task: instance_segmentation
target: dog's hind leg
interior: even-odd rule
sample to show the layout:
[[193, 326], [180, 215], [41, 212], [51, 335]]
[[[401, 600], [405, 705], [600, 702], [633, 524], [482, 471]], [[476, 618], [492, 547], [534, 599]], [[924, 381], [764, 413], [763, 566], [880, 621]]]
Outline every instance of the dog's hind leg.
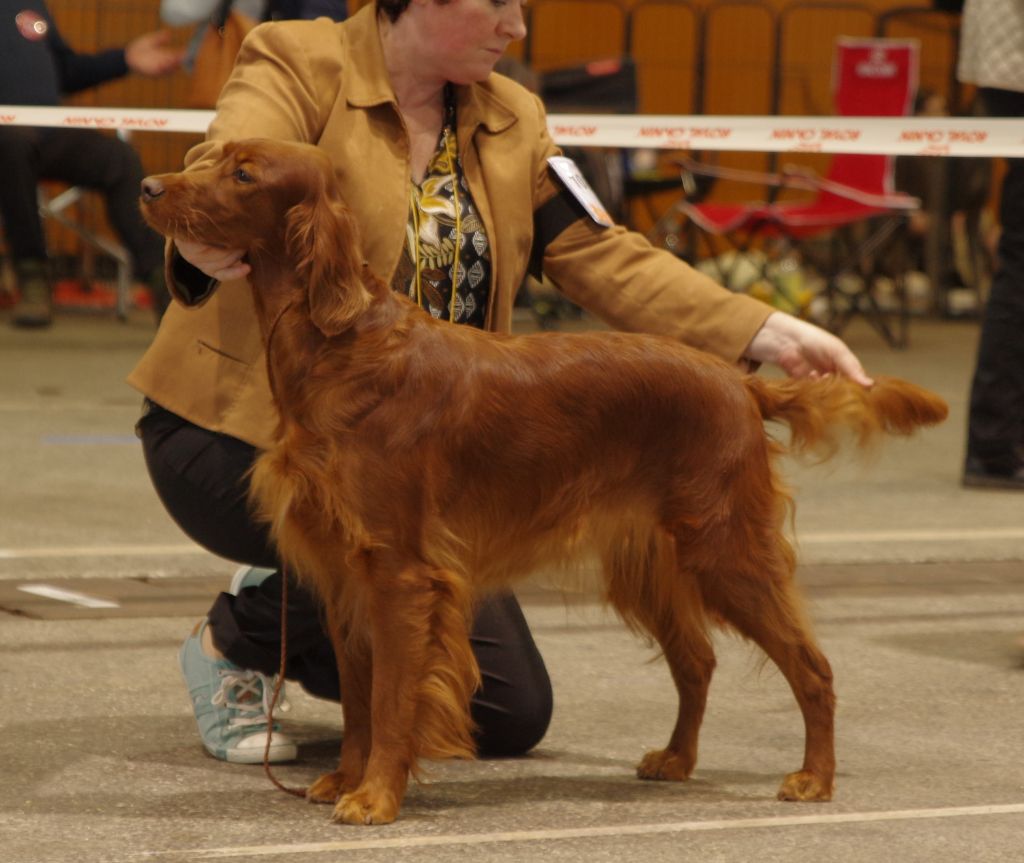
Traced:
[[717, 545], [724, 550], [721, 566], [701, 573], [700, 584], [706, 607], [745, 637], [758, 644], [778, 667], [791, 687], [802, 713], [805, 727], [805, 753], [802, 769], [785, 777], [778, 794], [781, 800], [826, 801], [831, 799], [835, 774], [834, 731], [835, 699], [830, 665], [811, 635], [793, 579], [793, 554], [782, 535], [759, 537], [751, 530]]
[[[642, 779], [679, 781], [688, 779], [696, 766], [699, 734], [705, 710], [709, 685], [715, 665], [714, 653], [706, 633], [696, 626], [691, 626], [686, 612], [679, 613], [677, 608], [676, 623], [661, 627], [654, 634], [660, 645], [676, 686], [679, 701], [676, 723], [668, 744], [664, 749], [648, 751], [637, 767], [637, 776]], [[687, 625], [679, 626], [684, 619]]]
[[680, 571], [671, 539], [665, 535], [652, 535], [642, 540], [630, 537], [603, 556], [608, 580], [608, 598], [626, 622], [633, 628], [652, 637], [660, 646], [678, 692], [678, 712], [675, 726], [666, 749], [648, 752], [637, 767], [637, 775], [642, 779], [682, 781], [690, 776], [696, 764], [699, 734], [706, 703], [708, 689], [715, 666], [715, 659], [696, 583], [691, 574]]

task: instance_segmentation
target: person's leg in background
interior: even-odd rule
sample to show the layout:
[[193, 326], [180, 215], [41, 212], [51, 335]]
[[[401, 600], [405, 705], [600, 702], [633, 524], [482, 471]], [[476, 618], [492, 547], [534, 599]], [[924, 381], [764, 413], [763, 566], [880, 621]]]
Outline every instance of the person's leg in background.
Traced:
[[[984, 312], [970, 399], [967, 450], [964, 477], [964, 485], [1024, 489], [1024, 159], [1009, 159], [1001, 192], [1000, 215], [1001, 230], [996, 267]], [[1024, 93], [984, 88], [980, 91], [988, 116], [1024, 117]]]
[[39, 176], [54, 179], [95, 190], [104, 196], [108, 219], [132, 258], [135, 279], [147, 285], [151, 293], [156, 317], [160, 319], [170, 300], [163, 274], [164, 240], [145, 223], [140, 213], [138, 202], [144, 171], [138, 154], [131, 144], [116, 137], [85, 129], [60, 129], [45, 137], [39, 160]]
[[[217, 596], [205, 622], [187, 639], [182, 652], [183, 670], [188, 680], [204, 744], [216, 757], [239, 761], [262, 760], [266, 715], [251, 708], [259, 706], [280, 663], [281, 576], [265, 526], [254, 524], [246, 503], [246, 475], [258, 451], [242, 441], [202, 429], [156, 406], [138, 423], [147, 465], [157, 491], [172, 517], [191, 538], [220, 556], [273, 570], [255, 586]], [[536, 745], [545, 733], [552, 711], [552, 693], [547, 671], [514, 595], [502, 594], [485, 601], [478, 610], [470, 637], [484, 684], [471, 703], [481, 754], [520, 755]], [[335, 656], [323, 627], [317, 600], [291, 577], [288, 583], [287, 676], [318, 697], [339, 700], [341, 696]], [[295, 744], [277, 731], [271, 755], [276, 761], [295, 757]], [[222, 707], [224, 702], [238, 704], [237, 692], [224, 692], [218, 677], [230, 688], [242, 691], [251, 700], [233, 713]]]
[[4, 167], [4, 178], [0, 185], [0, 210], [7, 247], [18, 282], [19, 298], [12, 312], [12, 322], [18, 327], [43, 327], [52, 323], [52, 292], [45, 236], [38, 208], [39, 163], [42, 140], [47, 130], [28, 127], [0, 126], [0, 162]]

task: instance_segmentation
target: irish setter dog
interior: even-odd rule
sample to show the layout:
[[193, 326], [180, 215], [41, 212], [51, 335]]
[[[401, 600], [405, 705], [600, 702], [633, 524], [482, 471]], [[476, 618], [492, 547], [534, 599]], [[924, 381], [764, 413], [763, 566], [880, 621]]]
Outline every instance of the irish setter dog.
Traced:
[[141, 198], [146, 220], [161, 233], [246, 251], [280, 421], [276, 444], [258, 459], [251, 478], [251, 500], [271, 528], [285, 566], [315, 589], [323, 603], [340, 670], [345, 728], [339, 767], [308, 788], [308, 799], [335, 804], [334, 819], [356, 825], [394, 821], [418, 759], [473, 755], [469, 699], [480, 682], [468, 635], [476, 598], [546, 566], [595, 552], [603, 566], [605, 596], [628, 625], [659, 644], [678, 691], [678, 717], [666, 747], [646, 754], [636, 770], [643, 779], [685, 780], [695, 767], [699, 731], [715, 660], [708, 629], [724, 624], [760, 646], [786, 677], [802, 712], [806, 735], [803, 765], [781, 783], [780, 800], [830, 800], [834, 782], [833, 695], [831, 668], [813, 639], [794, 581], [794, 552], [783, 533], [790, 499], [772, 463], [783, 447], [765, 433], [765, 419], [789, 424], [792, 449], [828, 454], [850, 429], [862, 445], [881, 433], [907, 434], [946, 417], [942, 399], [900, 379], [881, 379], [869, 390], [838, 377], [770, 382], [664, 337], [604, 332], [504, 336], [437, 321], [372, 273], [362, 257], [356, 223], [340, 198], [328, 156], [313, 146], [256, 139], [229, 143], [215, 165], [145, 179]]

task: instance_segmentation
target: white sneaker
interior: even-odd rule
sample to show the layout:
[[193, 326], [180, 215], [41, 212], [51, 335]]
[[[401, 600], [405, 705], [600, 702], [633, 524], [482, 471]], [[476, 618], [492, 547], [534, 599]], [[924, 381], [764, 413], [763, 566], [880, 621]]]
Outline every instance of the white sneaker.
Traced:
[[[218, 759], [236, 763], [263, 763], [268, 733], [268, 715], [275, 679], [258, 672], [239, 668], [228, 660], [209, 658], [202, 649], [201, 636], [207, 625], [205, 621], [198, 631], [185, 640], [179, 654], [179, 660], [203, 744], [209, 753]], [[295, 742], [279, 730], [276, 722], [270, 738], [268, 761], [274, 763], [295, 760], [298, 752]], [[289, 705], [283, 700], [283, 686], [277, 708], [285, 712]]]

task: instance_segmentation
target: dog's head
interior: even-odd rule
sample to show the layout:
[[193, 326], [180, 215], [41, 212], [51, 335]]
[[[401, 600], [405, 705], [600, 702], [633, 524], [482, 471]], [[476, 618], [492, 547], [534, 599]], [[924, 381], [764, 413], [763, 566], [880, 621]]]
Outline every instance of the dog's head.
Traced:
[[147, 177], [142, 183], [141, 206], [146, 222], [165, 236], [245, 251], [257, 284], [262, 261], [269, 260], [295, 274], [307, 292], [311, 319], [327, 336], [341, 333], [369, 304], [371, 298], [363, 283], [363, 263], [355, 221], [339, 195], [333, 167], [326, 153], [313, 145], [264, 139], [249, 139], [225, 143], [219, 158], [210, 164], [184, 172]]

